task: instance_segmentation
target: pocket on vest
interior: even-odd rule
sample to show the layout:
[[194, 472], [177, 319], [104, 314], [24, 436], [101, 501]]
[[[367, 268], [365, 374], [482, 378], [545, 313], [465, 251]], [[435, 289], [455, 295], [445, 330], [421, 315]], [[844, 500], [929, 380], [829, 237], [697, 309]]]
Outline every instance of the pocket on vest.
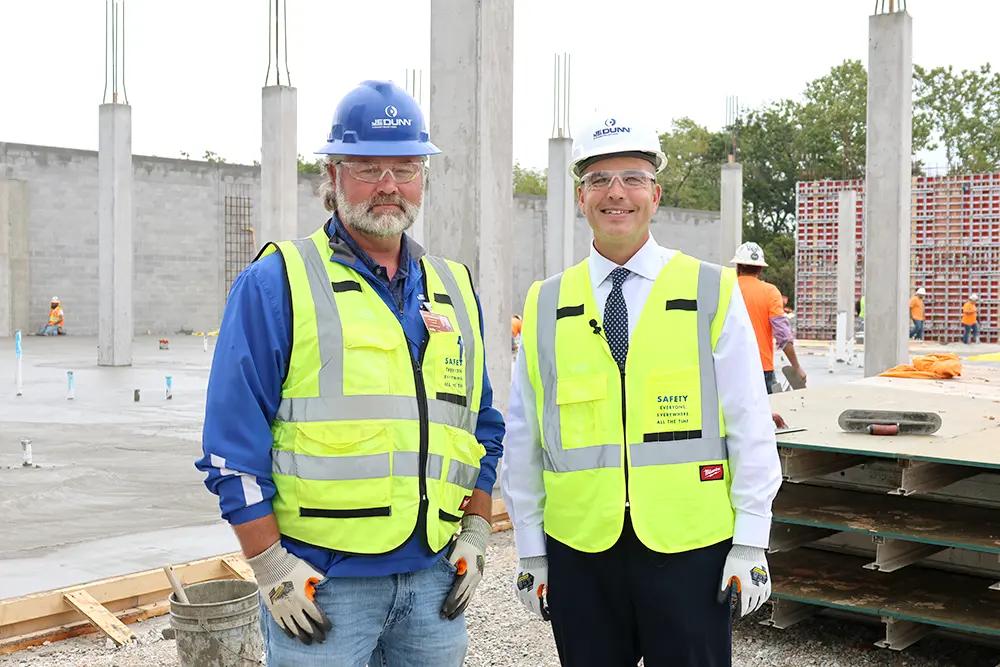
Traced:
[[584, 447], [608, 443], [598, 442], [605, 430], [601, 418], [605, 400], [608, 396], [608, 377], [604, 375], [593, 375], [558, 379], [556, 391], [556, 401], [560, 414], [560, 421], [563, 448]]
[[700, 389], [700, 368], [697, 364], [665, 372], [659, 372], [648, 375], [644, 383], [643, 402], [643, 431], [646, 441], [667, 439], [661, 434], [668, 433], [688, 432], [690, 437], [699, 437], [702, 426], [702, 411]]
[[395, 350], [403, 343], [402, 333], [387, 327], [370, 324], [345, 323], [342, 328], [344, 342], [343, 361], [343, 379], [345, 395], [373, 394], [382, 395], [402, 392], [392, 389], [404, 389], [403, 382], [413, 377], [409, 367], [397, 368], [397, 361], [400, 357]]

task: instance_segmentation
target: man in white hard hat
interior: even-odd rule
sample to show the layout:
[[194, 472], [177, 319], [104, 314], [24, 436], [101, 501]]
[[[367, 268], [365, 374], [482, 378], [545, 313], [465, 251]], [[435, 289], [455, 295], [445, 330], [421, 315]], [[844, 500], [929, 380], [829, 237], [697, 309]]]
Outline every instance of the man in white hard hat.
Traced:
[[755, 333], [767, 393], [771, 395], [774, 378], [774, 347], [781, 349], [804, 384], [808, 378], [797, 357], [789, 322], [785, 315], [781, 294], [777, 287], [760, 279], [763, 268], [767, 267], [763, 250], [756, 242], [746, 242], [738, 248], [731, 262], [736, 265], [739, 286]]
[[924, 330], [925, 312], [923, 298], [926, 294], [926, 289], [921, 286], [910, 300], [909, 307], [912, 324], [909, 334], [910, 338], [916, 340], [923, 340]]
[[503, 493], [514, 526], [519, 558], [515, 587], [522, 604], [545, 620], [550, 618], [562, 666], [635, 665], [642, 657], [648, 667], [718, 667], [731, 665], [730, 587], [735, 585], [740, 615], [755, 611], [769, 597], [771, 584], [766, 558], [772, 501], [780, 484], [780, 466], [752, 328], [733, 272], [658, 245], [648, 229], [662, 192], [654, 177], [666, 163], [657, 134], [625, 116], [599, 118], [575, 135], [571, 173], [579, 181], [578, 202], [595, 235], [588, 259], [531, 287], [523, 312], [522, 343], [516, 363], [508, 415]]
[[64, 312], [61, 306], [60, 299], [54, 295], [50, 301], [50, 312], [47, 324], [43, 326], [39, 332], [39, 335], [49, 336], [56, 335], [64, 335]]
[[971, 342], [979, 342], [978, 312], [977, 305], [979, 298], [977, 294], [970, 294], [968, 301], [963, 305], [962, 312], [961, 322], [963, 326], [963, 340], [964, 344], [969, 344], [971, 338]]

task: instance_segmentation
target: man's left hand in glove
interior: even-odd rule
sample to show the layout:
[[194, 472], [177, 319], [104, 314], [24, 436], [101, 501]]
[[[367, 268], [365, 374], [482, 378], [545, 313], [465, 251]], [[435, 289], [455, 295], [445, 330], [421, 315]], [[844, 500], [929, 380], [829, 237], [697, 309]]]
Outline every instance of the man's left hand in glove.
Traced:
[[483, 575], [487, 539], [491, 531], [491, 524], [483, 517], [472, 514], [466, 514], [461, 521], [461, 531], [450, 547], [447, 558], [457, 569], [455, 580], [441, 610], [441, 618], [453, 620], [463, 613], [468, 605]]
[[727, 557], [723, 571], [719, 601], [725, 603], [731, 586], [734, 587], [738, 602], [739, 619], [759, 609], [770, 596], [772, 586], [764, 549], [760, 548], [734, 544]]

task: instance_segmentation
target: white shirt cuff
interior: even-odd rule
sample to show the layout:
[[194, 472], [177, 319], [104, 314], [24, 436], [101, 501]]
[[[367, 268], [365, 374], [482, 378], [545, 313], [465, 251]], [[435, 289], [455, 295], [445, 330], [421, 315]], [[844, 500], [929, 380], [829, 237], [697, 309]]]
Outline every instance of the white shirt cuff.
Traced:
[[736, 511], [733, 544], [742, 545], [767, 549], [769, 545], [769, 539], [771, 519], [752, 514]]
[[515, 536], [518, 558], [521, 559], [547, 555], [544, 527], [540, 526], [520, 527], [515, 526]]

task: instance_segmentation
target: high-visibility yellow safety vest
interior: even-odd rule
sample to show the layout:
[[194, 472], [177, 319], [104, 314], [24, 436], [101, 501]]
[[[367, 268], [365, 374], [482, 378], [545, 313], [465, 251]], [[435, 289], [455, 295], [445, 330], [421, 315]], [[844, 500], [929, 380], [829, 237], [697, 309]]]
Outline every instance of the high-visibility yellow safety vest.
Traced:
[[277, 414], [273, 423], [272, 471], [277, 493], [272, 503], [281, 534], [297, 540], [346, 554], [385, 554], [401, 546], [419, 529], [424, 516], [426, 544], [435, 552], [441, 550], [456, 532], [468, 498], [474, 490], [485, 449], [475, 438], [482, 389], [484, 349], [474, 291], [465, 266], [429, 255], [420, 259], [424, 280], [422, 291], [432, 312], [446, 317], [454, 331], [429, 332], [418, 360], [414, 358], [400, 321], [366, 280], [352, 268], [331, 258], [328, 235], [322, 228], [308, 238], [267, 245], [258, 257], [280, 252], [290, 287], [293, 318], [292, 349]]
[[587, 260], [531, 287], [526, 300], [521, 341], [535, 395], [543, 450], [545, 499], [544, 529], [551, 537], [581, 552], [600, 552], [613, 546], [621, 535], [627, 506], [636, 535], [650, 549], [667, 554], [704, 547], [733, 537], [734, 520], [724, 422], [719, 404], [713, 355], [736, 280], [735, 272], [677, 253], [659, 274], [631, 336], [624, 373], [619, 370], [604, 336], [602, 318], [594, 299]]

